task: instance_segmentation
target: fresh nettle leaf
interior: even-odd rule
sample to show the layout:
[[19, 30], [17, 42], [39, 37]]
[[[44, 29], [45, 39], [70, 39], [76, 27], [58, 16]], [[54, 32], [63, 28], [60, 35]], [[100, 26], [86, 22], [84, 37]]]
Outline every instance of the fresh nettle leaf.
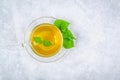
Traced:
[[33, 38], [36, 43], [41, 44], [42, 43], [42, 39], [39, 37], [35, 37]]
[[52, 45], [50, 41], [48, 40], [44, 40], [43, 43], [44, 46], [48, 47]]

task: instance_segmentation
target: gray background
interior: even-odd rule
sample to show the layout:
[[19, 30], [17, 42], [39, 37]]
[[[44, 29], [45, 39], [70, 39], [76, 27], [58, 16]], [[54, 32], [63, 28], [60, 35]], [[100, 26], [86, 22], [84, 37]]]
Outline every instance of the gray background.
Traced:
[[[120, 80], [120, 0], [0, 0], [0, 80]], [[29, 24], [35, 19], [40, 17], [42, 16], [51, 16], [67, 20], [71, 23], [71, 29], [76, 35], [77, 41], [75, 42], [79, 45], [77, 45], [72, 49], [68, 51], [68, 55], [58, 61], [50, 63], [45, 63], [39, 62], [30, 57], [29, 55], [23, 47], [21, 47], [21, 43], [23, 42], [23, 33]]]

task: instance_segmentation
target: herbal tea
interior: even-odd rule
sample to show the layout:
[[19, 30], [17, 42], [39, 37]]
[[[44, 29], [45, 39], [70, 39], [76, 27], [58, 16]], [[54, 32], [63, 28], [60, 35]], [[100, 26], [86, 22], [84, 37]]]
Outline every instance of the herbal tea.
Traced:
[[57, 54], [58, 50], [59, 51], [62, 46], [62, 38], [63, 40], [61, 33], [57, 27], [51, 24], [47, 23], [42, 23], [44, 24], [41, 24], [35, 27], [32, 31], [30, 35], [30, 41], [32, 50], [36, 53], [34, 54], [36, 54], [43, 57], [50, 57], [56, 54]]

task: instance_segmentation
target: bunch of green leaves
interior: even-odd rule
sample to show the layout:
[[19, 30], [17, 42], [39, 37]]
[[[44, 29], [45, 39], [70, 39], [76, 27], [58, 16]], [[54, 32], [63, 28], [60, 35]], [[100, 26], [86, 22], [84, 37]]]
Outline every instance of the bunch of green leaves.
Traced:
[[68, 28], [69, 24], [70, 23], [64, 20], [58, 19], [56, 21], [55, 19], [54, 25], [58, 27], [57, 28], [61, 31], [63, 38], [63, 47], [67, 49], [74, 47], [74, 40], [75, 38], [72, 33]]
[[43, 40], [39, 37], [35, 37], [33, 38], [36, 43], [38, 44], [42, 44], [47, 47], [51, 46], [52, 45], [50, 41], [48, 40]]

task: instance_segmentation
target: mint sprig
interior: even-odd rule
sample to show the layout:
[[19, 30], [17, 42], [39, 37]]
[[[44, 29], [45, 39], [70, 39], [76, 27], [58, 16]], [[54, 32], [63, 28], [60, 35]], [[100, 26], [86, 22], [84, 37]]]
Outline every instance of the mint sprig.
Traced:
[[58, 27], [57, 28], [61, 31], [63, 38], [63, 47], [67, 49], [74, 47], [74, 40], [75, 38], [72, 33], [68, 28], [69, 24], [70, 23], [64, 20], [58, 19], [54, 21], [54, 25]]
[[55, 19], [54, 25], [55, 25], [61, 30], [59, 31], [65, 32], [68, 28], [69, 24], [70, 23], [64, 20], [58, 19], [56, 21]]

